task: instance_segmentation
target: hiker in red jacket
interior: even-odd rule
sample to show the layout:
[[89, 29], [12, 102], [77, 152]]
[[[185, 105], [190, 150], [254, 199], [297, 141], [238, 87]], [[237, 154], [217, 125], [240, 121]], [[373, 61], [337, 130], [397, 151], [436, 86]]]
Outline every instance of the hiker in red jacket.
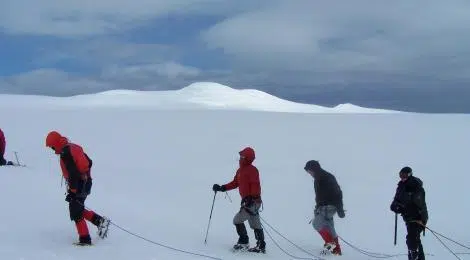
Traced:
[[[258, 169], [252, 164], [255, 158], [255, 152], [251, 147], [247, 147], [239, 152], [240, 157], [239, 162], [239, 168], [236, 173], [234, 178], [231, 182], [221, 186], [217, 184], [213, 184], [213, 190], [223, 192], [237, 188], [239, 189], [239, 192], [242, 199], [240, 211], [236, 214], [233, 220], [239, 238], [237, 244], [232, 248], [235, 250], [247, 250], [251, 252], [261, 253], [265, 253], [265, 248], [266, 244], [264, 238], [264, 234], [260, 220], [259, 209], [262, 205], [261, 194], [261, 189]], [[255, 236], [257, 243], [255, 247], [249, 249], [249, 239], [244, 222], [248, 220], [250, 226], [254, 231]]]
[[10, 161], [7, 161], [4, 157], [5, 150], [6, 144], [6, 142], [4, 134], [1, 128], [0, 130], [0, 166], [8, 165], [12, 165], [14, 164]]
[[79, 235], [79, 241], [76, 245], [91, 245], [91, 241], [86, 220], [98, 227], [98, 235], [102, 238], [106, 238], [110, 220], [97, 214], [90, 210], [85, 209], [85, 200], [91, 191], [92, 183], [91, 171], [92, 161], [84, 151], [82, 147], [76, 144], [69, 142], [67, 138], [55, 131], [51, 131], [46, 138], [46, 146], [51, 148], [56, 154], [60, 156], [60, 166], [64, 177], [68, 185], [66, 200], [69, 204], [69, 209], [70, 219], [74, 221]]

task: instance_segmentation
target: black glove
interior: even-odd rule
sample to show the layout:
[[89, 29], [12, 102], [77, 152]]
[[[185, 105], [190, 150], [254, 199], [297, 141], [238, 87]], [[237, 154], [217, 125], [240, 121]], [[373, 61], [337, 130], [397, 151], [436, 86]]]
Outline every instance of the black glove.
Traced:
[[76, 197], [75, 193], [69, 192], [68, 191], [67, 197], [66, 195], [65, 201], [69, 202], [75, 199]]
[[227, 190], [226, 189], [224, 185], [220, 186], [222, 185], [214, 184], [212, 190], [216, 192], [219, 191], [223, 192]]
[[393, 202], [392, 203], [390, 207], [391, 211], [396, 212], [394, 213], [400, 214], [402, 212], [402, 208], [400, 204], [395, 201]]
[[241, 202], [242, 206], [247, 207], [251, 207], [253, 205], [254, 201], [253, 197], [251, 196], [245, 196], [247, 197], [243, 198]]
[[345, 216], [345, 212], [343, 208], [344, 207], [338, 207], [337, 212], [337, 213], [340, 218], [344, 218]]

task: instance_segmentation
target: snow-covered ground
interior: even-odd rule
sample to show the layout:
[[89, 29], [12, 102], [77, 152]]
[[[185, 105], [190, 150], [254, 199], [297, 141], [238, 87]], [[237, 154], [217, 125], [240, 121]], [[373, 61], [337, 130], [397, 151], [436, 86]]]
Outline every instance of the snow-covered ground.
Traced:
[[[0, 95], [1, 126], [7, 138], [7, 159], [14, 159], [13, 151], [18, 151], [20, 161], [29, 167], [0, 167], [1, 196], [0, 231], [0, 259], [88, 259], [146, 259], [208, 259], [159, 246], [131, 235], [112, 225], [108, 239], [100, 240], [95, 235], [96, 227], [89, 225], [96, 246], [85, 248], [71, 246], [77, 237], [73, 223], [69, 219], [57, 156], [44, 146], [46, 133], [56, 129], [83, 146], [94, 161], [93, 171], [94, 185], [87, 206], [111, 218], [114, 224], [158, 243], [178, 249], [222, 259], [293, 259], [280, 250], [266, 233], [267, 255], [234, 254], [229, 251], [238, 238], [231, 220], [239, 208], [240, 199], [237, 191], [217, 194], [207, 244], [204, 240], [214, 193], [210, 189], [214, 183], [222, 184], [231, 180], [238, 165], [238, 151], [250, 145], [258, 152], [255, 164], [260, 170], [264, 203], [262, 218], [298, 246], [317, 255], [322, 246], [321, 239], [308, 222], [312, 216], [314, 203], [313, 181], [302, 169], [307, 160], [318, 159], [325, 169], [335, 174], [343, 190], [346, 218], [335, 218], [338, 233], [347, 241], [367, 251], [400, 256], [390, 259], [406, 259], [405, 231], [403, 221], [399, 219], [397, 247], [393, 245], [394, 216], [389, 207], [398, 179], [398, 170], [405, 165], [410, 165], [425, 184], [430, 219], [429, 228], [465, 244], [470, 243], [467, 221], [470, 208], [468, 198], [468, 156], [470, 121], [469, 115], [430, 115], [362, 109], [351, 105], [343, 106], [344, 110], [291, 103], [254, 91], [237, 91], [229, 88], [213, 89], [214, 85], [200, 83], [179, 91], [159, 93], [112, 92], [67, 98]], [[423, 240], [428, 259], [455, 259], [428, 230]], [[265, 226], [278, 244], [291, 255], [305, 259], [315, 259], [292, 245]], [[372, 259], [343, 243], [343, 260]], [[444, 240], [457, 253], [467, 252]], [[254, 243], [253, 232], [249, 230], [250, 240]], [[470, 259], [468, 255], [460, 255], [460, 259]], [[287, 112], [294, 113], [270, 113], [266, 111]]]

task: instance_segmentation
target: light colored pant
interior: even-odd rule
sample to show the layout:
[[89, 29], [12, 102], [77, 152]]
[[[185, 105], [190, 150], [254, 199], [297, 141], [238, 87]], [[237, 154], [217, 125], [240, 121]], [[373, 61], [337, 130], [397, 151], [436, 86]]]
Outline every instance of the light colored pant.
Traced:
[[314, 212], [314, 217], [312, 225], [316, 231], [320, 232], [321, 229], [327, 228], [327, 229], [333, 237], [333, 238], [337, 238], [337, 234], [335, 230], [333, 218], [337, 211], [336, 207], [332, 205], [327, 205], [325, 206], [319, 206]]
[[252, 229], [262, 229], [262, 227], [259, 215], [259, 209], [261, 205], [260, 203], [253, 203], [253, 205], [247, 209], [243, 208], [240, 209], [240, 210], [235, 216], [233, 220], [233, 224], [236, 225], [236, 224], [240, 224], [248, 220], [249, 224]]

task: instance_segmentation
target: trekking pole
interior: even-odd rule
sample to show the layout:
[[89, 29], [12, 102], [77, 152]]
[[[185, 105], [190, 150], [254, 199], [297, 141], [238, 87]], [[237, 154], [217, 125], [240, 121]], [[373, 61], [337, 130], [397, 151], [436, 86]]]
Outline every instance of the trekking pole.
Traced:
[[218, 192], [214, 192], [214, 194], [211, 210], [209, 218], [209, 220], [206, 232], [205, 241], [204, 243], [207, 244], [207, 238], [210, 224], [213, 210], [215, 202], [216, 194]]
[[398, 215], [399, 214], [395, 213], [395, 225], [394, 230], [395, 228], [394, 237], [394, 245], [398, 244], [397, 243], [397, 221]]
[[16, 151], [14, 152], [16, 160], [18, 167], [20, 165], [17, 153]]

